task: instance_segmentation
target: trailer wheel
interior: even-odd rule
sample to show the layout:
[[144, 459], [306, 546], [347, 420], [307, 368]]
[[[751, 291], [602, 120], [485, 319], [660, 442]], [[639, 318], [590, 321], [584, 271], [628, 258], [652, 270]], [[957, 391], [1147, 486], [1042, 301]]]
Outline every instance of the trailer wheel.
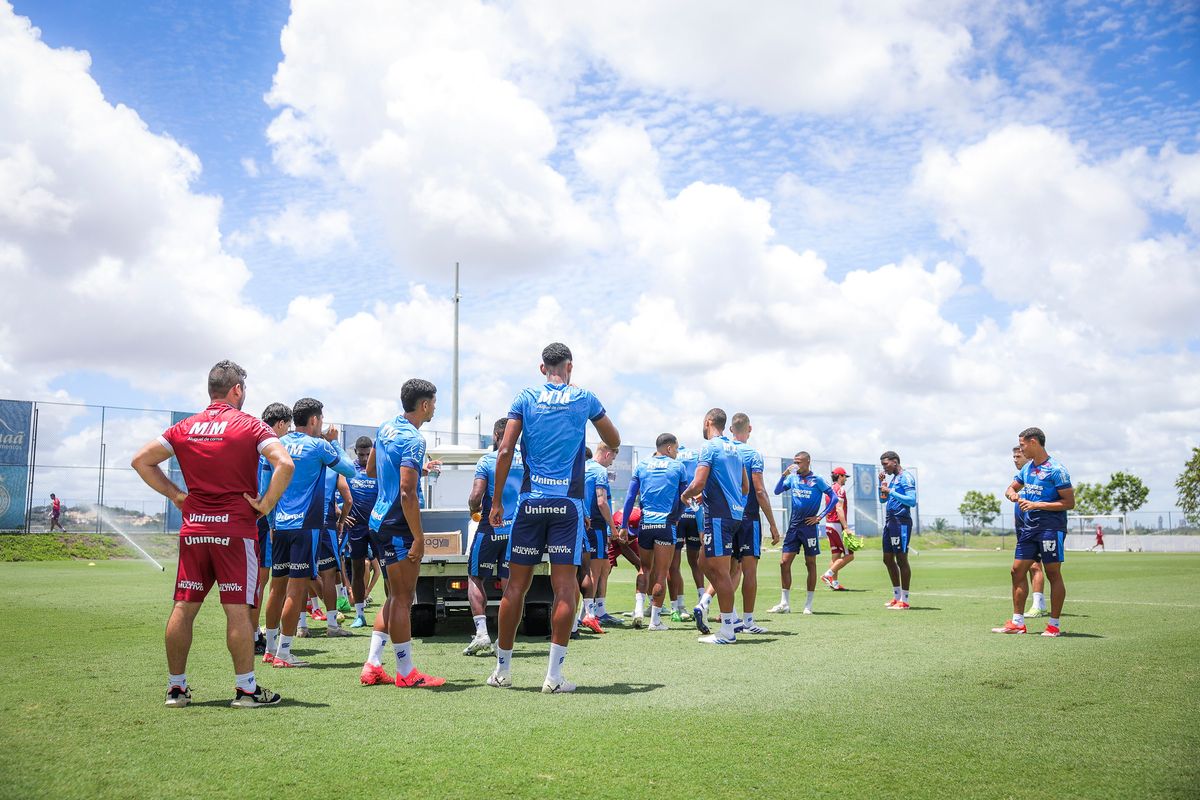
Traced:
[[436, 619], [434, 607], [427, 605], [413, 605], [411, 612], [411, 632], [414, 637], [429, 637], [434, 635], [436, 626]]
[[550, 605], [543, 603], [526, 603], [524, 610], [522, 633], [527, 636], [534, 637], [542, 637], [550, 635], [551, 631]]

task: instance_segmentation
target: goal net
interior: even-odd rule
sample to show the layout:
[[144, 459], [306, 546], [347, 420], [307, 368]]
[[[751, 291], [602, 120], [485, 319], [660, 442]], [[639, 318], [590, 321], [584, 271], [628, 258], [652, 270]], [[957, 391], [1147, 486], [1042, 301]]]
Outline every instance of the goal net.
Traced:
[[1124, 516], [1119, 514], [1083, 515], [1069, 514], [1065, 546], [1067, 550], [1083, 551], [1094, 550], [1098, 552], [1107, 550], [1122, 551], [1137, 549], [1135, 539], [1129, 535]]

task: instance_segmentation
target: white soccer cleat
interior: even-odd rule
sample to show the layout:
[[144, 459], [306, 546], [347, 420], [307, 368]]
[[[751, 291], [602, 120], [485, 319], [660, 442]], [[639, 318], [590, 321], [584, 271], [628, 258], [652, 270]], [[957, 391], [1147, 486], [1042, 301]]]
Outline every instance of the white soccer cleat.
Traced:
[[339, 627], [331, 627], [326, 629], [326, 637], [332, 638], [349, 637], [355, 636], [352, 632], [345, 628]]
[[463, 651], [463, 655], [467, 656], [493, 654], [493, 645], [489, 637], [485, 635], [480, 636], [477, 634]]
[[711, 634], [711, 635], [700, 637], [698, 640], [699, 643], [722, 645], [730, 645], [736, 643], [736, 637], [732, 638], [726, 638], [718, 634]]
[[191, 696], [190, 687], [176, 687], [172, 686], [167, 692], [165, 702], [165, 707], [172, 708], [181, 708], [185, 707], [190, 703], [192, 695]]
[[639, 629], [645, 626], [645, 620], [644, 616], [640, 615], [634, 615], [632, 621], [633, 627]]
[[784, 603], [780, 603], [770, 609], [768, 613], [775, 614], [785, 614], [790, 613], [790, 605]]
[[742, 632], [753, 634], [765, 634], [769, 632], [764, 628], [755, 623], [755, 624], [744, 626]]
[[667, 631], [671, 629], [664, 623], [660, 621], [659, 623], [649, 625], [647, 628], [648, 631]]
[[805, 615], [811, 615], [814, 613], [812, 609], [807, 607], [805, 607], [802, 613]]
[[497, 668], [489, 677], [486, 682], [489, 686], [497, 688], [512, 688], [512, 683], [511, 678], [509, 674], [503, 673]]
[[576, 685], [564, 679], [555, 684], [548, 680], [544, 682], [541, 692], [545, 694], [562, 693], [570, 693], [576, 690]]

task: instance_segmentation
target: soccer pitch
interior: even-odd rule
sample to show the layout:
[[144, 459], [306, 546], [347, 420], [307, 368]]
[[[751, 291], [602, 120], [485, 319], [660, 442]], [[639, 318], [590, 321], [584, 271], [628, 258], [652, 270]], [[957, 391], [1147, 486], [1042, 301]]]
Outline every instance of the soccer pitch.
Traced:
[[[173, 579], [137, 562], [0, 563], [0, 794], [6, 797], [271, 797], [328, 794], [356, 797], [720, 797], [740, 795], [803, 797], [1195, 797], [1200, 790], [1200, 555], [1070, 554], [1064, 567], [1069, 591], [1062, 639], [990, 634], [1007, 616], [1008, 553], [927, 552], [913, 559], [913, 610], [885, 611], [890, 592], [878, 550], [868, 550], [842, 576], [852, 592], [817, 591], [816, 616], [762, 614], [778, 600], [777, 553], [763, 558], [758, 617], [771, 634], [740, 637], [736, 647], [701, 647], [690, 624], [662, 634], [625, 629], [571, 643], [565, 674], [581, 686], [576, 695], [540, 695], [547, 642], [518, 640], [511, 691], [484, 686], [494, 660], [460, 655], [470, 633], [470, 618], [459, 618], [414, 648], [418, 666], [450, 681], [441, 691], [357, 685], [369, 638], [297, 640], [296, 652], [314, 663], [308, 670], [259, 670], [260, 681], [285, 697], [282, 707], [232, 710], [233, 676], [223, 641], [223, 616], [215, 604], [201, 612], [188, 671], [195, 702], [181, 711], [162, 707], [165, 673], [162, 639]], [[632, 569], [623, 564], [610, 583], [609, 609], [632, 607]], [[803, 605], [802, 582], [792, 608]]]

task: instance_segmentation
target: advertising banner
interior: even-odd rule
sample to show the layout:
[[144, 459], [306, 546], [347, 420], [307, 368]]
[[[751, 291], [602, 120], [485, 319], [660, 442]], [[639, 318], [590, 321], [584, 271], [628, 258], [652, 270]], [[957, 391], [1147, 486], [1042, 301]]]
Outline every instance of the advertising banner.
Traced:
[[878, 501], [878, 493], [877, 466], [870, 464], [853, 464], [853, 520], [855, 533], [860, 536], [876, 536], [882, 534], [882, 507]]
[[24, 529], [29, 475], [29, 461], [33, 404], [27, 401], [0, 400], [0, 530], [13, 530]]
[[[167, 521], [167, 531], [179, 532], [182, 522], [182, 513], [172, 502], [166, 501]], [[172, 457], [169, 461], [168, 468], [168, 476], [177, 486], [186, 491], [187, 487], [176, 459]], [[171, 427], [193, 415], [196, 412], [180, 412], [176, 411], [171, 413]]]

